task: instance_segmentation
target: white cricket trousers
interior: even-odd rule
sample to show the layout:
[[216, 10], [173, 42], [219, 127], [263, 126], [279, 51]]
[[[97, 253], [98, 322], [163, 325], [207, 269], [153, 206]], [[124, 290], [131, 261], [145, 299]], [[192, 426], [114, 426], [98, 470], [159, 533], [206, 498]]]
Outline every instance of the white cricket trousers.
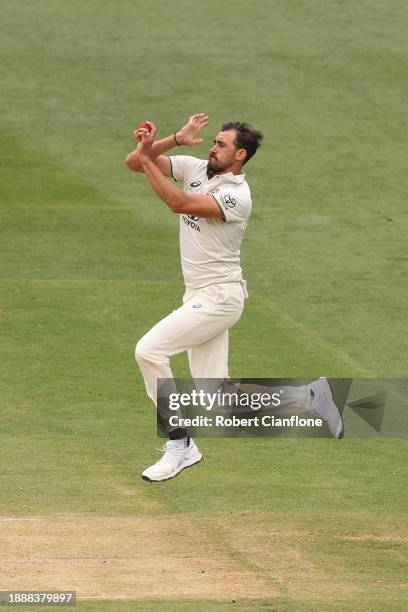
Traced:
[[[223, 380], [228, 378], [228, 329], [238, 321], [244, 308], [244, 300], [247, 295], [244, 282], [233, 282], [216, 284], [197, 290], [186, 290], [183, 299], [183, 305], [159, 322], [138, 341], [135, 351], [135, 356], [145, 383], [147, 393], [157, 407], [157, 379], [173, 379], [170, 365], [170, 357], [187, 350], [192, 379], [214, 379]], [[273, 414], [282, 416], [310, 411], [311, 397], [309, 385], [295, 387], [283, 387], [284, 392], [281, 398], [281, 405], [272, 410]], [[169, 413], [167, 409], [158, 408], [168, 431], [172, 429], [167, 423]], [[278, 391], [278, 389], [252, 386], [252, 391]], [[271, 351], [273, 346], [271, 338]]]
[[243, 311], [246, 292], [241, 282], [231, 282], [211, 285], [197, 290], [187, 289], [183, 297], [183, 305], [159, 322], [138, 341], [135, 351], [135, 356], [144, 380], [148, 395], [157, 406], [157, 378], [173, 378], [169, 358], [187, 350], [192, 379], [205, 378], [224, 379], [228, 377], [228, 329], [238, 321]]

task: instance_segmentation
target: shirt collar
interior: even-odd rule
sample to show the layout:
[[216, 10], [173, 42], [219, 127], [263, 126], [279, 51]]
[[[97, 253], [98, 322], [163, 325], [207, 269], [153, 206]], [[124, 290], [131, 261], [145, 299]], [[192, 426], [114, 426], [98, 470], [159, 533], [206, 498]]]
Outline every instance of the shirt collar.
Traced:
[[209, 180], [215, 179], [220, 180], [220, 179], [224, 182], [230, 182], [234, 183], [241, 184], [244, 182], [245, 178], [245, 173], [235, 174], [231, 173], [233, 172], [227, 172], [229, 173], [224, 173], [219, 175], [215, 175]]

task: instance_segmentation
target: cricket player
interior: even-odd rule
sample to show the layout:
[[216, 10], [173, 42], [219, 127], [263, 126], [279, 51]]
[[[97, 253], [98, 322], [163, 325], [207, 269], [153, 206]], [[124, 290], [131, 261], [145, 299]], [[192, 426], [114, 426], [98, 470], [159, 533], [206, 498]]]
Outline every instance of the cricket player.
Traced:
[[[203, 113], [192, 115], [182, 128], [171, 135], [156, 141], [156, 126], [147, 120], [134, 133], [139, 146], [126, 157], [125, 163], [131, 170], [144, 173], [155, 193], [180, 220], [180, 247], [182, 270], [186, 288], [182, 306], [157, 323], [136, 345], [135, 356], [145, 383], [147, 393], [157, 407], [157, 378], [172, 380], [170, 357], [187, 350], [192, 379], [228, 379], [228, 331], [240, 318], [244, 308], [244, 301], [248, 296], [240, 264], [240, 247], [251, 212], [252, 204], [250, 190], [242, 170], [244, 165], [253, 157], [261, 143], [263, 135], [246, 123], [236, 122], [225, 123], [215, 137], [207, 160], [185, 155], [164, 156], [165, 151], [183, 146], [196, 146], [204, 141], [197, 136], [208, 124], [208, 116]], [[199, 462], [203, 456], [185, 428], [169, 426], [167, 415], [162, 415], [169, 439], [164, 446], [162, 459], [142, 472], [142, 479], [152, 482], [162, 481], [175, 476], [184, 469]], [[294, 388], [290, 402], [324, 418], [335, 437], [343, 437], [342, 418], [334, 402], [326, 379], [319, 379], [310, 385]], [[169, 180], [171, 176], [181, 187]]]

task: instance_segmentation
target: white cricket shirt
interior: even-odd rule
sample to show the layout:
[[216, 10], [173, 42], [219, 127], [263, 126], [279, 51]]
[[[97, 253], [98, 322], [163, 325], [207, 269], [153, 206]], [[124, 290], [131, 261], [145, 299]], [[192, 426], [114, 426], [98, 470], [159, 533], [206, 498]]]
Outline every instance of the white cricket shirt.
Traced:
[[243, 173], [238, 175], [231, 173], [220, 174], [208, 179], [206, 172], [208, 162], [191, 156], [170, 156], [173, 178], [182, 183], [184, 192], [188, 194], [207, 194], [212, 196], [222, 211], [223, 219], [203, 218], [184, 214], [180, 214], [180, 248], [183, 277], [187, 288], [198, 289], [213, 284], [242, 280], [242, 272], [240, 262], [240, 247], [251, 211], [252, 205], [250, 190]]

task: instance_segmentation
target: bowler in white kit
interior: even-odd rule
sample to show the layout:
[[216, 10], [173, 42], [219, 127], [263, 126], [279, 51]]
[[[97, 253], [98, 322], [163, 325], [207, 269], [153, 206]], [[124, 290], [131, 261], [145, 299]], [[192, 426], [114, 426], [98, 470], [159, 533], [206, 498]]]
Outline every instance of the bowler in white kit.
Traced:
[[[246, 123], [236, 122], [225, 123], [215, 137], [207, 161], [187, 155], [164, 156], [165, 152], [175, 147], [197, 145], [203, 142], [197, 135], [208, 123], [208, 117], [201, 113], [192, 116], [180, 130], [155, 142], [156, 128], [152, 122], [144, 122], [134, 133], [138, 143], [138, 148], [127, 156], [125, 162], [131, 170], [144, 173], [154, 191], [170, 210], [180, 216], [180, 247], [182, 270], [186, 288], [182, 306], [159, 322], [138, 341], [135, 356], [145, 383], [147, 393], [157, 407], [157, 379], [172, 379], [170, 357], [187, 350], [191, 374], [194, 379], [228, 379], [228, 330], [239, 320], [244, 308], [244, 301], [248, 295], [240, 264], [240, 247], [252, 209], [251, 193], [242, 168], [256, 152], [264, 135]], [[142, 478], [150, 482], [166, 480], [175, 476], [185, 468], [199, 462], [203, 456], [185, 428], [171, 426], [166, 415], [162, 415], [168, 436], [161, 459], [143, 471]], [[342, 418], [331, 397], [331, 390], [325, 378], [309, 385], [293, 389], [293, 401], [313, 413], [324, 412], [330, 415], [324, 419], [335, 437], [343, 437]], [[171, 177], [178, 183], [181, 188], [166, 179]]]

